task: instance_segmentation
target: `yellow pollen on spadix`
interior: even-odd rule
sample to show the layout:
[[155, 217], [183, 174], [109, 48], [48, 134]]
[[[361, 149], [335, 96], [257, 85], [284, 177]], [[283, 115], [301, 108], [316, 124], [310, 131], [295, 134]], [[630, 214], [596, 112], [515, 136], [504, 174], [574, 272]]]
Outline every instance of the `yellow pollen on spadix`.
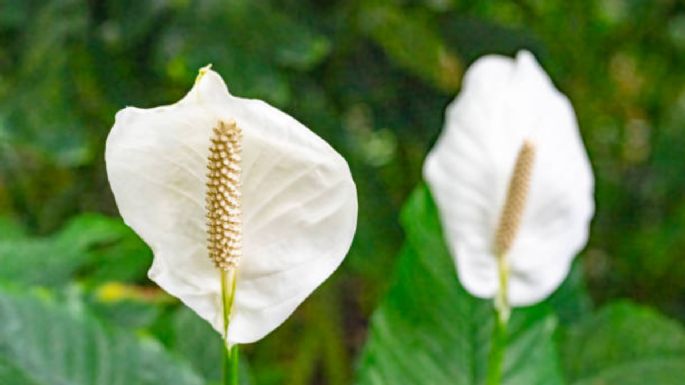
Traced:
[[207, 235], [208, 233], [207, 247], [210, 258], [219, 269], [226, 271], [234, 269], [240, 260], [242, 250], [241, 233], [241, 191], [240, 187], [241, 165], [241, 146], [242, 132], [234, 120], [227, 122], [219, 121], [212, 131], [209, 147], [206, 199]]
[[528, 196], [530, 183], [535, 156], [535, 146], [529, 141], [525, 141], [518, 153], [512, 175], [509, 182], [508, 189], [495, 237], [494, 246], [495, 255], [501, 258], [506, 255], [513, 243], [518, 232]]

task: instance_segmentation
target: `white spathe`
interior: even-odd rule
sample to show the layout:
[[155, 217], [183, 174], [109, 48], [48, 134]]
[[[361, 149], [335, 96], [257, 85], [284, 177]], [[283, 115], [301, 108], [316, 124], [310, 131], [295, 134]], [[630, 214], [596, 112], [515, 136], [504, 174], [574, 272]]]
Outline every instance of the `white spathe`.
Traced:
[[499, 289], [498, 267], [492, 247], [517, 155], [525, 139], [535, 145], [535, 157], [527, 200], [518, 233], [506, 257], [509, 267], [508, 301], [512, 306], [525, 306], [541, 301], [552, 293], [566, 277], [575, 256], [587, 242], [589, 226], [594, 210], [592, 170], [578, 128], [573, 108], [567, 98], [556, 89], [547, 75], [529, 52], [521, 51], [515, 59], [499, 56], [485, 56], [474, 63], [466, 73], [461, 94], [447, 107], [444, 130], [424, 163], [424, 175], [438, 207], [446, 241], [456, 264], [459, 279], [470, 293], [480, 298], [493, 298]]
[[321, 138], [290, 116], [264, 102], [232, 96], [221, 77], [214, 71], [203, 69], [195, 85], [183, 99], [172, 105], [148, 109], [129, 107], [119, 111], [107, 140], [105, 157], [109, 181], [123, 219], [152, 249], [155, 257], [148, 276], [170, 294], [177, 297], [220, 332], [223, 328], [220, 273], [208, 256], [205, 211], [206, 175], [211, 131], [221, 119], [226, 122], [234, 119], [242, 130], [242, 256], [238, 266], [237, 283], [227, 340], [231, 344], [255, 342], [284, 322], [300, 303], [340, 265], [352, 242], [357, 220], [356, 188], [345, 160]]

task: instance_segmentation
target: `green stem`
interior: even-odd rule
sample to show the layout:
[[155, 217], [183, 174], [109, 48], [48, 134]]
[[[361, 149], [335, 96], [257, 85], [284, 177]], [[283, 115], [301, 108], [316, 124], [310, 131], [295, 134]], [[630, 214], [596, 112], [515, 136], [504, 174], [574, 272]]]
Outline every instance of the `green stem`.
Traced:
[[507, 329], [507, 323], [498, 314], [493, 331], [491, 349], [488, 364], [488, 369], [486, 383], [488, 385], [502, 385], [503, 369], [503, 365], [505, 356]]
[[503, 369], [507, 339], [507, 326], [511, 310], [508, 301], [508, 268], [505, 257], [502, 254], [497, 257], [498, 264], [499, 282], [499, 289], [494, 300], [495, 316], [495, 323], [493, 331], [491, 349], [488, 364], [488, 369], [486, 381], [487, 385], [502, 385]]
[[223, 385], [238, 385], [239, 381], [238, 350], [238, 344], [231, 346], [228, 340], [228, 330], [230, 318], [230, 314], [233, 304], [236, 285], [236, 275], [235, 268], [227, 271], [221, 269], [221, 284], [223, 311], [224, 336], [223, 361]]
[[239, 385], [239, 350], [238, 345], [234, 345], [229, 349], [223, 349], [223, 385]]

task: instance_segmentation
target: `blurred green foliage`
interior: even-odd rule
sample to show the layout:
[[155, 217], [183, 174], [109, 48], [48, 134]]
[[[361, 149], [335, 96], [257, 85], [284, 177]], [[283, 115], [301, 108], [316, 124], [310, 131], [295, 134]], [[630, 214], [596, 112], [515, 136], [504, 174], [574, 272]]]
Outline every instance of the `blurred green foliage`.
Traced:
[[676, 385], [683, 381], [680, 374], [685, 371], [685, 333], [682, 325], [666, 319], [649, 309], [626, 302], [617, 302], [607, 306], [591, 317], [570, 328], [564, 335], [561, 342], [564, 368], [572, 384], [622, 384], [633, 385], [651, 383], [666, 385]]
[[[358, 384], [364, 385], [403, 384], [452, 384], [465, 385], [485, 383], [486, 374], [495, 318], [491, 301], [474, 298], [460, 285], [454, 273], [453, 262], [443, 239], [437, 209], [426, 187], [421, 185], [410, 198], [402, 213], [402, 221], [408, 236], [398, 262], [394, 284], [373, 316], [368, 340], [360, 364]], [[557, 321], [548, 302], [536, 306], [514, 310], [510, 323], [503, 383], [508, 385], [527, 384], [564, 385], [554, 345], [554, 334]]]
[[0, 310], [3, 320], [0, 330], [0, 345], [3, 354], [0, 358], [0, 382], [9, 385], [44, 385], [63, 384], [86, 385], [137, 384], [145, 385], [166, 384], [200, 385], [205, 382], [183, 362], [174, 359], [152, 339], [141, 340], [117, 330], [107, 328], [94, 318], [84, 313], [77, 302], [73, 301], [67, 306], [34, 296], [2, 293], [0, 297]]
[[[57, 319], [77, 318], [92, 334], [111, 327], [127, 335], [126, 349], [150, 351], [134, 334], [160, 342], [172, 353], [150, 353], [150, 360], [188, 360], [188, 374], [216, 381], [216, 376], [197, 350], [196, 341], [181, 341], [176, 330], [197, 321], [144, 278], [151, 256], [145, 245], [120, 222], [104, 173], [103, 145], [116, 111], [127, 105], [146, 107], [175, 102], [189, 89], [198, 68], [211, 62], [236, 95], [263, 99], [291, 114], [322, 136], [348, 159], [359, 191], [360, 215], [356, 241], [343, 267], [297, 311], [285, 325], [246, 352], [256, 384], [351, 384], [354, 360], [364, 343], [369, 315], [387, 290], [404, 235], [398, 221], [399, 209], [421, 178], [422, 160], [441, 129], [444, 108], [458, 91], [463, 69], [484, 53], [512, 54], [523, 47], [534, 52], [557, 85], [573, 102], [597, 178], [597, 212], [589, 245], [580, 260], [592, 296], [599, 304], [621, 296], [654, 306], [685, 321], [685, 98], [685, 5], [675, 0], [511, 1], [390, 0], [386, 1], [210, 0], [0, 0], [0, 286], [9, 293], [38, 290], [20, 312], [58, 312]], [[560, 313], [562, 323], [584, 310], [583, 300]], [[592, 359], [568, 363], [580, 380]], [[75, 313], [55, 309], [52, 301], [76, 304], [84, 310]], [[15, 294], [2, 294], [2, 309], [14, 309]], [[0, 361], [0, 376], [20, 369]], [[212, 335], [205, 330], [194, 333], [210, 347]]]
[[[428, 189], [421, 184], [410, 197], [402, 212], [402, 223], [406, 233], [406, 239], [398, 261], [392, 286], [372, 317], [367, 341], [359, 362], [357, 385], [409, 384], [445, 384], [470, 385], [490, 383], [485, 379], [490, 373], [490, 355], [499, 335], [494, 333], [495, 313], [492, 302], [470, 296], [453, 273], [452, 260], [443, 237], [437, 208]], [[533, 306], [514, 308], [503, 339], [505, 347], [502, 384], [510, 385], [533, 384], [559, 385], [620, 384], [679, 384], [685, 371], [685, 327], [655, 312], [626, 301], [612, 302], [595, 312], [576, 266], [559, 289], [544, 301]]]

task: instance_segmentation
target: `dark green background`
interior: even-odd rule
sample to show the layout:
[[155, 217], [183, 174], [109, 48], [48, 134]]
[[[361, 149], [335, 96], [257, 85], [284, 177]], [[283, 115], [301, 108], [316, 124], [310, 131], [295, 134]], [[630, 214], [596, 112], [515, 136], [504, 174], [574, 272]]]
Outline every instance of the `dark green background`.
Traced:
[[[347, 384], [352, 381], [353, 363], [364, 341], [369, 316], [388, 287], [404, 235], [397, 219], [400, 207], [421, 178], [421, 163], [441, 129], [444, 109], [458, 91], [464, 68], [485, 53], [513, 55], [521, 48], [530, 49], [574, 105], [596, 177], [597, 210], [588, 246], [580, 258], [591, 295], [599, 303], [626, 297], [657, 308], [685, 322], [685, 4], [672, 0], [490, 1], [299, 1], [295, 0], [51, 1], [0, 0], [0, 280], [7, 286], [31, 285], [56, 298], [80, 297], [98, 318], [156, 338], [175, 350], [193, 349], [192, 342], [177, 338], [172, 329], [196, 321], [144, 278], [151, 257], [145, 246], [116, 219], [117, 213], [106, 179], [103, 158], [104, 143], [116, 111], [127, 105], [146, 107], [174, 103], [192, 86], [198, 68], [211, 62], [235, 95], [264, 99], [297, 118], [332, 144], [349, 162], [359, 191], [360, 217], [354, 245], [342, 268], [272, 335], [245, 350], [256, 384]], [[103, 293], [112, 281], [123, 283], [112, 299]], [[208, 373], [215, 369], [209, 357], [198, 371]]]

